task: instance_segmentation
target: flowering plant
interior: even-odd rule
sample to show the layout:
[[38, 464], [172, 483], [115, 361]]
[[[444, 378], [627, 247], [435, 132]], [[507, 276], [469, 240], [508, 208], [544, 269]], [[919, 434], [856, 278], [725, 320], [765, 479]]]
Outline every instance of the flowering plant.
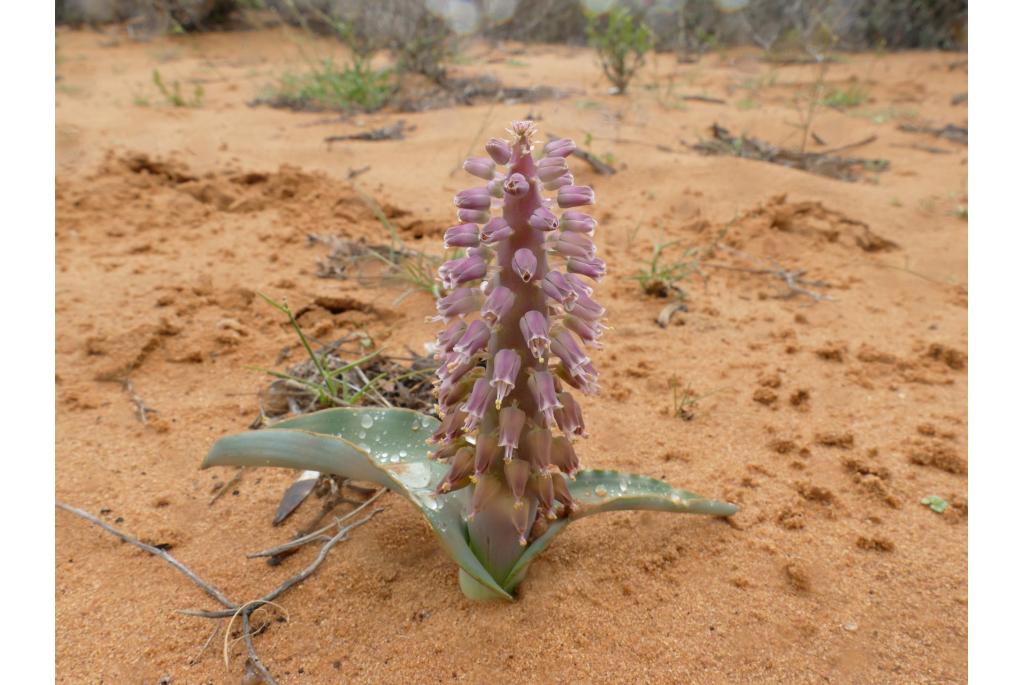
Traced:
[[[436, 320], [446, 324], [436, 340], [438, 414], [441, 420], [404, 409], [348, 408], [330, 409], [283, 421], [266, 430], [225, 437], [215, 444], [203, 465], [263, 465], [315, 470], [378, 483], [406, 497], [422, 511], [441, 542], [460, 567], [460, 587], [469, 598], [511, 598], [532, 560], [572, 521], [608, 510], [641, 509], [728, 516], [737, 511], [733, 505], [709, 500], [648, 477], [603, 470], [582, 470], [573, 444], [586, 434], [581, 408], [571, 392], [597, 393], [599, 375], [585, 349], [600, 347], [605, 309], [592, 298], [594, 286], [606, 272], [591, 238], [597, 221], [577, 209], [596, 202], [592, 188], [576, 185], [565, 160], [576, 147], [569, 138], [548, 142], [539, 160], [534, 157], [534, 123], [516, 121], [509, 130], [511, 140], [492, 139], [485, 145], [488, 156], [466, 159], [464, 170], [487, 183], [455, 195], [458, 223], [444, 233], [445, 248], [463, 248], [464, 255], [442, 264], [438, 275], [447, 293], [438, 299]], [[544, 198], [544, 190], [556, 192], [554, 201]], [[563, 270], [551, 267], [550, 259], [560, 260]]]

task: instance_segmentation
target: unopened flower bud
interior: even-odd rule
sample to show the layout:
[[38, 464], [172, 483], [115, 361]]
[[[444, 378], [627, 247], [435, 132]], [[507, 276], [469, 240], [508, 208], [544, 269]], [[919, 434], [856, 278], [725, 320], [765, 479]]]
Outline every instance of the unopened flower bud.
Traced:
[[458, 209], [457, 213], [457, 217], [460, 222], [467, 223], [484, 223], [489, 219], [490, 213], [485, 209]]
[[512, 228], [505, 219], [498, 217], [494, 217], [487, 222], [481, 229], [481, 237], [484, 242], [490, 244], [503, 240], [511, 236], [514, 232]]
[[511, 290], [501, 285], [495, 287], [487, 297], [481, 310], [481, 316], [483, 320], [492, 325], [493, 325], [509, 311], [515, 302], [515, 297]]
[[595, 195], [593, 189], [588, 186], [564, 186], [558, 190], [557, 199], [558, 205], [563, 208], [569, 208], [595, 204]]
[[516, 274], [525, 282], [530, 282], [537, 270], [537, 258], [533, 251], [527, 248], [520, 248], [514, 254], [512, 260], [512, 267]]
[[479, 230], [476, 224], [468, 223], [450, 227], [445, 231], [444, 238], [444, 248], [449, 249], [459, 247], [465, 248], [479, 246]]
[[563, 273], [552, 270], [545, 275], [541, 282], [541, 288], [548, 297], [562, 305], [567, 312], [572, 310], [579, 296], [577, 292]]
[[564, 187], [574, 185], [574, 176], [570, 173], [566, 173], [549, 181], [544, 182], [543, 186], [545, 190], [554, 191]]
[[570, 257], [567, 261], [566, 266], [566, 270], [571, 273], [587, 276], [595, 281], [599, 280], [606, 274], [606, 263], [597, 257], [583, 258]]
[[557, 216], [547, 208], [541, 207], [533, 211], [527, 223], [534, 229], [547, 232], [555, 230], [558, 226], [559, 221]]
[[437, 309], [440, 317], [447, 320], [456, 316], [460, 316], [475, 310], [479, 307], [480, 301], [480, 295], [471, 288], [457, 288], [437, 301]]
[[485, 144], [485, 148], [491, 159], [498, 164], [505, 165], [510, 161], [512, 153], [511, 148], [506, 140], [492, 138]]
[[485, 180], [492, 180], [495, 174], [495, 162], [485, 157], [472, 157], [465, 160], [463, 165], [463, 169], [472, 175]]
[[563, 157], [545, 157], [537, 162], [537, 174], [541, 181], [546, 183], [554, 180], [563, 175], [568, 173], [569, 171], [566, 161]]
[[577, 148], [573, 140], [568, 138], [563, 138], [548, 142], [543, 149], [546, 156], [553, 157], [567, 157]]
[[563, 230], [579, 233], [592, 233], [596, 227], [597, 223], [593, 217], [578, 211], [571, 210], [563, 212], [561, 219], [561, 226]]
[[593, 258], [596, 252], [596, 248], [590, 238], [584, 234], [565, 231], [560, 231], [552, 240], [548, 242], [547, 247], [556, 253], [566, 258], [577, 258], [586, 259]]

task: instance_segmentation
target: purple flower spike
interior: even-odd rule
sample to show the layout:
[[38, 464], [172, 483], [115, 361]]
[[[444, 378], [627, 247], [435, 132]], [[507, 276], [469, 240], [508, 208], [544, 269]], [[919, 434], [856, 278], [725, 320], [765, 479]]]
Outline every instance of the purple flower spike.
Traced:
[[546, 232], [553, 231], [558, 227], [559, 221], [557, 216], [547, 208], [541, 207], [533, 211], [527, 223], [534, 229]]
[[467, 288], [458, 288], [437, 301], [437, 308], [440, 317], [446, 321], [456, 316], [461, 316], [477, 309], [480, 303], [480, 297], [473, 289]]
[[494, 357], [494, 365], [492, 378], [489, 384], [496, 390], [496, 406], [500, 407], [502, 401], [516, 385], [516, 381], [522, 362], [520, 354], [515, 349], [504, 349], [497, 352]]
[[592, 241], [588, 236], [584, 234], [565, 231], [560, 231], [548, 245], [549, 249], [566, 258], [589, 259], [594, 257], [596, 253], [596, 248]]
[[490, 244], [506, 239], [513, 234], [513, 230], [506, 220], [500, 217], [495, 217], [488, 221], [481, 229], [481, 237], [484, 242]]
[[457, 356], [457, 363], [464, 363], [486, 346], [491, 334], [490, 327], [483, 321], [478, 319], [471, 322], [457, 344], [453, 347], [453, 351]]
[[589, 277], [595, 281], [599, 281], [606, 273], [606, 263], [602, 260], [595, 257], [589, 258], [568, 258], [566, 267], [568, 272], [572, 274], [577, 274]]
[[537, 257], [532, 250], [525, 248], [521, 248], [514, 253], [511, 266], [515, 273], [526, 283], [530, 282], [536, 272], [538, 262]]
[[444, 248], [449, 249], [459, 247], [467, 248], [470, 247], [476, 247], [480, 241], [479, 230], [476, 224], [468, 223], [454, 226], [447, 229], [444, 235]]
[[484, 188], [473, 188], [461, 191], [455, 195], [454, 202], [455, 206], [460, 209], [483, 210], [489, 210], [492, 198], [488, 190], [485, 186]]
[[439, 275], [445, 288], [450, 289], [466, 283], [470, 281], [479, 279], [486, 275], [487, 269], [487, 263], [483, 257], [476, 254], [446, 262], [439, 268]]
[[561, 219], [561, 227], [565, 230], [580, 233], [592, 233], [596, 227], [597, 223], [593, 217], [578, 211], [571, 210], [563, 212]]
[[537, 164], [537, 174], [541, 181], [546, 183], [554, 180], [569, 172], [568, 166], [564, 157], [547, 157], [540, 160]]
[[596, 200], [593, 189], [588, 186], [565, 186], [558, 189], [557, 200], [558, 205], [562, 208], [570, 208], [594, 204]]
[[554, 410], [562, 406], [558, 401], [554, 385], [554, 378], [545, 367], [543, 370], [533, 370], [529, 377], [528, 384], [539, 411], [543, 414], [546, 426], [555, 426]]
[[494, 289], [488, 296], [481, 310], [481, 318], [489, 324], [493, 325], [507, 313], [514, 304], [514, 295], [511, 290], [503, 286], [498, 285]]
[[526, 416], [525, 412], [514, 406], [502, 407], [499, 413], [499, 436], [498, 445], [504, 448], [504, 459], [507, 462], [513, 459], [514, 451], [518, 448], [519, 437], [525, 424]]
[[550, 157], [567, 157], [575, 151], [576, 145], [572, 139], [566, 138], [551, 141], [545, 145], [543, 149], [545, 154]]
[[520, 173], [512, 173], [505, 181], [503, 185], [504, 192], [515, 198], [519, 198], [525, 196], [529, 189], [529, 183], [525, 177]]
[[480, 378], [475, 382], [472, 390], [468, 398], [461, 408], [466, 414], [465, 427], [466, 432], [474, 430], [482, 419], [489, 405], [493, 403], [493, 397], [494, 393], [485, 378]]
[[512, 151], [510, 146], [507, 141], [500, 139], [492, 138], [485, 144], [485, 148], [491, 159], [498, 164], [503, 165], [508, 164], [512, 155]]
[[548, 348], [550, 341], [548, 335], [548, 321], [545, 315], [537, 311], [529, 311], [520, 319], [520, 328], [524, 339], [532, 355], [538, 360], [542, 359]]
[[549, 271], [545, 276], [541, 284], [542, 289], [546, 295], [560, 304], [568, 311], [572, 310], [579, 296], [577, 292], [564, 274], [557, 271]]
[[463, 167], [465, 171], [474, 176], [486, 180], [494, 179], [496, 166], [494, 160], [484, 157], [472, 157], [465, 160]]

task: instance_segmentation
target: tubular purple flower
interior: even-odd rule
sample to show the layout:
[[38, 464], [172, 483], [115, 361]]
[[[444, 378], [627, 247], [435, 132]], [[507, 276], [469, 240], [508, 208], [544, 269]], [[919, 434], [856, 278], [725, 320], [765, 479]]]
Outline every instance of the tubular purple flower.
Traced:
[[463, 165], [463, 169], [470, 174], [484, 180], [489, 180], [494, 179], [496, 166], [494, 161], [486, 157], [471, 157], [466, 159]]
[[567, 157], [575, 151], [576, 145], [572, 139], [566, 138], [549, 141], [543, 148], [545, 155], [552, 157]]
[[542, 184], [545, 189], [551, 191], [557, 190], [563, 187], [574, 185], [574, 176], [570, 173], [566, 173], [550, 181], [545, 182]]
[[523, 445], [520, 451], [524, 458], [529, 462], [535, 471], [545, 471], [549, 468], [552, 438], [551, 431], [546, 428], [534, 427], [526, 431], [523, 440]]
[[437, 337], [435, 358], [440, 358], [452, 350], [454, 346], [460, 339], [466, 328], [465, 322], [461, 319], [456, 319], [445, 328]]
[[555, 416], [556, 422], [560, 430], [567, 436], [573, 436], [586, 437], [586, 433], [581, 409], [570, 392], [559, 392], [556, 397], [563, 406], [555, 412]]
[[572, 257], [567, 260], [566, 267], [567, 271], [571, 273], [586, 276], [597, 282], [606, 274], [606, 263], [597, 257], [583, 258]]
[[492, 138], [485, 144], [485, 149], [492, 160], [498, 164], [503, 165], [508, 164], [512, 155], [512, 151], [508, 142], [502, 139]]
[[460, 222], [467, 223], [485, 223], [490, 217], [489, 211], [485, 210], [465, 209], [458, 209], [457, 213], [457, 217]]
[[557, 513], [554, 506], [554, 494], [552, 476], [547, 470], [534, 475], [533, 482], [536, 492], [538, 500], [539, 510], [543, 510], [548, 519], [553, 520], [557, 518]]
[[578, 211], [571, 210], [563, 212], [561, 219], [561, 227], [565, 230], [580, 233], [591, 233], [595, 230], [597, 223], [593, 217]]
[[576, 304], [572, 311], [577, 316], [589, 321], [595, 321], [603, 317], [606, 312], [605, 308], [585, 294], [579, 294]]
[[481, 310], [481, 318], [492, 326], [509, 311], [514, 304], [515, 297], [511, 290], [498, 284], [487, 297]]
[[553, 438], [552, 443], [551, 457], [553, 465], [557, 466], [560, 471], [571, 478], [574, 478], [576, 473], [579, 469], [580, 464], [570, 440], [565, 436], [558, 436]]
[[474, 460], [474, 476], [479, 479], [482, 474], [490, 470], [491, 466], [494, 462], [499, 451], [499, 447], [497, 443], [497, 436], [495, 432], [485, 433], [481, 432], [477, 439]]
[[531, 310], [523, 315], [520, 321], [520, 330], [527, 345], [534, 357], [538, 360], [542, 359], [548, 348], [550, 342], [548, 334], [549, 328], [547, 317], [540, 312]]
[[519, 438], [525, 424], [526, 416], [524, 411], [515, 406], [501, 407], [499, 414], [499, 434], [498, 445], [504, 448], [504, 460], [508, 463], [513, 457], [514, 452], [518, 447]]
[[553, 181], [565, 174], [569, 173], [568, 165], [563, 157], [545, 157], [537, 162], [537, 174], [541, 181], [546, 183]]
[[577, 511], [579, 507], [578, 503], [573, 499], [567, 485], [565, 478], [559, 474], [552, 474], [553, 493], [556, 500], [562, 503], [571, 511]]
[[467, 516], [470, 520], [477, 514], [486, 509], [490, 503], [497, 499], [501, 494], [503, 490], [503, 486], [501, 481], [497, 476], [491, 475], [484, 475], [476, 481], [470, 506]]
[[464, 432], [464, 423], [466, 419], [466, 413], [459, 408], [457, 408], [444, 414], [441, 424], [431, 437], [431, 441], [436, 442], [450, 442], [459, 436]]
[[439, 270], [439, 275], [445, 288], [451, 289], [470, 281], [479, 279], [486, 275], [487, 269], [487, 260], [476, 254], [443, 263]]
[[458, 363], [464, 363], [474, 355], [485, 347], [490, 339], [491, 331], [487, 323], [480, 319], [476, 319], [471, 322], [457, 344], [453, 346], [453, 351], [457, 356]]
[[575, 274], [567, 273], [566, 275], [566, 279], [571, 288], [576, 292], [578, 296], [589, 296], [593, 294], [593, 288]]
[[469, 484], [474, 462], [474, 450], [469, 447], [462, 447], [454, 454], [449, 470], [437, 487], [436, 492], [441, 494], [456, 490]]
[[565, 275], [560, 272], [551, 270], [547, 273], [541, 283], [541, 288], [547, 296], [560, 304], [568, 311], [572, 310], [579, 296]]
[[503, 469], [506, 480], [515, 500], [515, 505], [517, 508], [522, 506], [522, 500], [525, 493], [531, 470], [529, 462], [519, 459], [511, 459], [505, 461]]
[[560, 231], [548, 244], [548, 248], [560, 255], [566, 258], [578, 258], [586, 259], [593, 258], [596, 253], [596, 248], [590, 238], [584, 234], [565, 231]]
[[455, 195], [454, 202], [455, 206], [460, 209], [483, 210], [489, 210], [491, 205], [492, 198], [487, 188], [473, 188], [461, 191]]
[[493, 397], [494, 393], [485, 378], [480, 378], [475, 382], [468, 398], [461, 408], [466, 413], [465, 430], [470, 431], [474, 430], [482, 419], [488, 407], [493, 401]]
[[514, 253], [511, 264], [514, 271], [524, 282], [530, 282], [537, 270], [537, 258], [533, 251], [527, 248], [520, 248]]
[[558, 227], [559, 221], [557, 216], [547, 208], [541, 207], [534, 210], [528, 221], [528, 225], [535, 229], [546, 232], [553, 231]]
[[529, 189], [529, 183], [525, 177], [520, 173], [512, 173], [505, 181], [503, 185], [504, 192], [513, 197], [518, 198], [526, 195]]
[[557, 200], [558, 205], [562, 208], [569, 208], [594, 204], [596, 200], [593, 189], [588, 186], [565, 186], [558, 189]]
[[601, 348], [601, 344], [598, 341], [608, 327], [598, 321], [587, 321], [571, 314], [567, 314], [562, 317], [562, 324], [568, 329], [572, 331], [578, 336], [584, 344], [597, 348]]
[[514, 232], [512, 228], [504, 218], [498, 217], [494, 217], [487, 222], [481, 229], [481, 237], [484, 242], [490, 244], [503, 240], [511, 236]]
[[550, 346], [552, 352], [562, 360], [569, 369], [571, 374], [575, 376], [581, 375], [577, 372], [586, 366], [591, 361], [580, 348], [572, 334], [568, 330], [562, 329], [553, 334]]
[[539, 410], [543, 415], [547, 426], [551, 427], [556, 425], [554, 418], [554, 410], [562, 406], [558, 401], [554, 385], [554, 380], [547, 368], [540, 370], [532, 370], [529, 376], [528, 385]]
[[501, 403], [515, 386], [521, 365], [521, 357], [515, 349], [501, 349], [494, 355], [493, 372], [490, 384], [496, 390], [496, 406], [500, 408]]
[[448, 320], [456, 316], [461, 316], [477, 309], [480, 303], [480, 296], [474, 289], [468, 288], [457, 288], [437, 301], [437, 309], [441, 318], [445, 320]]
[[476, 247], [480, 241], [479, 230], [476, 224], [467, 223], [450, 227], [445, 231], [444, 238], [444, 245], [445, 249], [449, 249], [459, 247]]

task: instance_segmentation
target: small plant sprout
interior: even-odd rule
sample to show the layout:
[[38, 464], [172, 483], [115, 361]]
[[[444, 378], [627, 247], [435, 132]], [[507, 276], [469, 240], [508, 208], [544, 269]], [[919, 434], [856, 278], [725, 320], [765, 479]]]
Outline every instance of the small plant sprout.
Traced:
[[624, 94], [634, 75], [645, 64], [645, 55], [653, 48], [653, 36], [651, 30], [640, 21], [635, 21], [628, 10], [623, 7], [615, 7], [605, 13], [587, 12], [587, 33], [589, 41], [597, 51], [603, 71], [613, 85], [615, 94]]
[[704, 498], [649, 477], [611, 471], [582, 469], [574, 446], [588, 434], [575, 392], [590, 396], [598, 391], [598, 372], [587, 351], [601, 347], [605, 310], [594, 298], [594, 287], [606, 271], [592, 238], [597, 222], [583, 210], [596, 202], [593, 189], [576, 184], [565, 161], [576, 147], [570, 139], [553, 140], [534, 156], [535, 125], [530, 121], [512, 122], [509, 139], [492, 139], [485, 144], [486, 155], [466, 160], [464, 167], [481, 185], [455, 194], [456, 224], [445, 232], [445, 245], [466, 250], [438, 269], [445, 293], [437, 299], [435, 320], [444, 325], [434, 348], [439, 362], [435, 387], [439, 419], [403, 409], [334, 408], [285, 420], [268, 429], [226, 437], [215, 443], [203, 465], [274, 466], [317, 471], [380, 484], [405, 497], [422, 512], [441, 543], [460, 567], [460, 587], [468, 598], [511, 600], [530, 564], [569, 523], [600, 512], [629, 509], [730, 516], [737, 510], [733, 505]]

